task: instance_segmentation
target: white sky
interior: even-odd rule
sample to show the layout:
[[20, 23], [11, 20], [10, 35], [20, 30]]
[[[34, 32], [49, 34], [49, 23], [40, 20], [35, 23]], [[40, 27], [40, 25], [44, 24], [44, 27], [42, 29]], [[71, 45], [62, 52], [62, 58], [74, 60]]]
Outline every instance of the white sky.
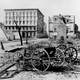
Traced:
[[80, 25], [80, 0], [0, 0], [0, 21], [2, 21], [3, 23], [4, 19], [4, 11], [5, 7], [7, 9], [16, 8], [20, 8], [18, 9], [23, 8], [39, 8], [44, 15], [45, 15], [45, 20], [47, 24], [48, 18], [48, 16], [58, 15], [60, 13], [63, 15], [67, 15], [65, 14], [70, 15], [75, 15], [76, 21], [76, 22], [78, 25], [79, 27]]

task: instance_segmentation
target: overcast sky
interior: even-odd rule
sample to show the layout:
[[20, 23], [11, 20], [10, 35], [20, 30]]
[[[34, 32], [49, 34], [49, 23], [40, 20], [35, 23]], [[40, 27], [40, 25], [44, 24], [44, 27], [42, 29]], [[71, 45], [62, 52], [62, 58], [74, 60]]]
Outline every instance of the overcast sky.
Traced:
[[4, 14], [3, 16], [4, 12], [4, 9], [19, 8], [19, 9], [22, 8], [39, 8], [41, 11], [45, 16], [45, 20], [47, 23], [48, 17], [49, 16], [57, 15], [61, 13], [63, 15], [67, 14], [68, 15], [75, 15], [76, 21], [76, 22], [78, 25], [79, 27], [80, 25], [80, 0], [0, 0], [0, 21], [2, 21], [3, 23], [4, 19]]

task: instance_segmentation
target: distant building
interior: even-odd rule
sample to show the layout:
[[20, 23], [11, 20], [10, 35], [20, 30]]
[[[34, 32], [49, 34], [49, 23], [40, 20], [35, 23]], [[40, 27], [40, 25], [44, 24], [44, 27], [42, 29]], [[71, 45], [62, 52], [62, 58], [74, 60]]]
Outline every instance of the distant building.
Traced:
[[67, 27], [67, 38], [68, 38], [71, 37], [69, 38], [74, 37], [75, 33], [74, 34], [75, 29], [74, 31], [75, 21], [75, 16], [71, 15], [64, 15], [63, 17], [65, 18], [65, 22], [67, 23], [65, 23]]
[[57, 40], [61, 38], [62, 37], [64, 37], [65, 40], [66, 36], [66, 26], [62, 19], [61, 20], [62, 16], [60, 15], [56, 15], [52, 17], [49, 17], [49, 36], [55, 40]]
[[[74, 29], [75, 23], [75, 16], [71, 15], [54, 15], [54, 16], [49, 18], [49, 32], [50, 38], [52, 36], [56, 38], [59, 38], [60, 36], [64, 36], [66, 38], [70, 38], [75, 37], [75, 29], [74, 31], [75, 27]], [[57, 36], [58, 37], [56, 37], [56, 36]]]
[[9, 30], [13, 32], [16, 37], [18, 31], [16, 26], [15, 22], [17, 22], [17, 26], [20, 26], [21, 28], [21, 32], [22, 38], [26, 38], [26, 37], [30, 38], [35, 37], [39, 37], [39, 34], [43, 33], [44, 21], [44, 16], [39, 9], [5, 9], [5, 26], [6, 30]]

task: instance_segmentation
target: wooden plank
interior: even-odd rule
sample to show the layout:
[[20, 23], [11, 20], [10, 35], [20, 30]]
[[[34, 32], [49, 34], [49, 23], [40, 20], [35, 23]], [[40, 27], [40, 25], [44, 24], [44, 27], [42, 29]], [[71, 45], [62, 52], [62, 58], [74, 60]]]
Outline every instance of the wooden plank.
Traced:
[[7, 64], [0, 68], [0, 74], [4, 71], [5, 71], [11, 67], [15, 65], [15, 63], [9, 63], [11, 64]]

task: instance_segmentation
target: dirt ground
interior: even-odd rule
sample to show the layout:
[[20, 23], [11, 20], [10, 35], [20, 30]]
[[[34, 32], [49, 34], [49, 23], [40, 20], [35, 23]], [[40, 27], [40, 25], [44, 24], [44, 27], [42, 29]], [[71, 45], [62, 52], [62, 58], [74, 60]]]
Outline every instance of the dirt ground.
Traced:
[[[0, 80], [80, 80], [80, 72], [79, 71], [71, 70], [70, 70], [66, 68], [54, 68], [52, 69], [42, 73], [38, 73], [37, 71], [22, 71], [19, 73], [15, 74], [11, 77], [9, 78], [5, 77], [1, 79]], [[79, 69], [80, 69], [80, 68], [79, 67]]]
[[49, 72], [43, 75], [42, 74], [38, 74], [34, 72], [28, 71], [30, 72], [22, 72], [18, 74], [11, 78], [4, 79], [0, 79], [1, 80], [80, 80], [80, 73], [74, 73], [68, 72], [68, 73], [54, 72]]

